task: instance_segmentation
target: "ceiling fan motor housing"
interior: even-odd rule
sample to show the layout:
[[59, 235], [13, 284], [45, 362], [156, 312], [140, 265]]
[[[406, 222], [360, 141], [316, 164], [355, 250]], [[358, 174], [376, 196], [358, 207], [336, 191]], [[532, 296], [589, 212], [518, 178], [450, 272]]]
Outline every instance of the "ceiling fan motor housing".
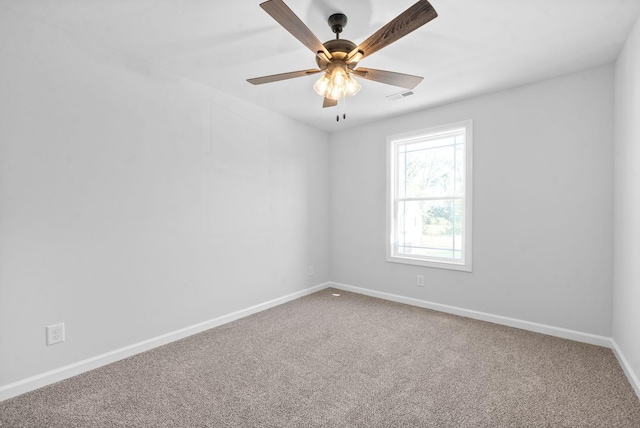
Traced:
[[[324, 47], [332, 54], [332, 59], [329, 61], [316, 55], [316, 62], [321, 70], [328, 68], [331, 63], [338, 62], [343, 62], [347, 56], [357, 45], [351, 41], [344, 39], [334, 39], [323, 43]], [[349, 69], [353, 69], [358, 63], [354, 61], [348, 64]]]

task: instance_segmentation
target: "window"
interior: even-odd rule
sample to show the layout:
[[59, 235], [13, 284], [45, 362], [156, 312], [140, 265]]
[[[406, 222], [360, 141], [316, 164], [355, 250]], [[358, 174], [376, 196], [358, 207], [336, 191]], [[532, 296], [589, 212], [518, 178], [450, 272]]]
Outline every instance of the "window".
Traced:
[[387, 171], [388, 195], [387, 200], [388, 230], [387, 261], [466, 271], [471, 271], [471, 210], [472, 120], [387, 138], [388, 160]]

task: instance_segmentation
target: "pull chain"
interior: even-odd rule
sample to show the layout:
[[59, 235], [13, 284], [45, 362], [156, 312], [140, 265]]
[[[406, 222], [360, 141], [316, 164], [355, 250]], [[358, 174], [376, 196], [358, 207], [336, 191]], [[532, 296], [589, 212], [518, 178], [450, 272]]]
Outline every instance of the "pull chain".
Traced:
[[[342, 116], [343, 120], [346, 120], [346, 97], [343, 97], [341, 100], [343, 104], [343, 111]], [[339, 121], [340, 119], [340, 100], [338, 100], [338, 102], [336, 105], [337, 113], [336, 117], [336, 121]]]
[[343, 97], [343, 120], [346, 120], [346, 97], [347, 96]]

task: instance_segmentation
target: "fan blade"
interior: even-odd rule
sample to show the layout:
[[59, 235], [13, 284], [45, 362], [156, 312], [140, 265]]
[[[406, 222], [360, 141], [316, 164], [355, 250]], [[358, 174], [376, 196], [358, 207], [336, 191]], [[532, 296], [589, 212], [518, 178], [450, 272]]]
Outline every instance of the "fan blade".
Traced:
[[323, 108], [332, 107], [337, 105], [338, 104], [338, 100], [334, 100], [329, 98], [327, 98], [325, 96], [323, 104]]
[[322, 71], [318, 69], [310, 69], [308, 70], [303, 70], [272, 75], [255, 78], [247, 79], [248, 82], [256, 85], [274, 82], [293, 78], [306, 76], [318, 73]]
[[282, 0], [268, 0], [260, 5], [268, 14], [295, 37], [300, 41], [316, 55], [321, 52], [331, 60], [332, 56], [322, 43]]
[[431, 4], [426, 0], [420, 0], [376, 32], [358, 46], [351, 51], [347, 57], [347, 62], [350, 62], [360, 51], [362, 54], [358, 60], [370, 55], [396, 41], [437, 17], [437, 13]]
[[423, 77], [382, 70], [359, 67], [358, 69], [351, 72], [365, 79], [408, 89], [414, 89], [423, 79]]

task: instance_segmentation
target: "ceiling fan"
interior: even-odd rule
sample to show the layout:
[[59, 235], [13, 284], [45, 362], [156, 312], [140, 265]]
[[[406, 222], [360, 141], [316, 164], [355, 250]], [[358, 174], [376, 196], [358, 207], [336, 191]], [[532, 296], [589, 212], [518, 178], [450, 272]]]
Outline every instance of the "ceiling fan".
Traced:
[[318, 68], [290, 72], [248, 79], [246, 80], [255, 85], [268, 83], [320, 73], [324, 73], [314, 85], [314, 90], [324, 98], [323, 107], [337, 106], [339, 100], [359, 92], [360, 85], [353, 77], [354, 75], [369, 80], [405, 88], [412, 89], [422, 81], [423, 77], [369, 68], [357, 67], [359, 61], [405, 36], [438, 16], [435, 10], [427, 0], [420, 0], [377, 31], [358, 46], [350, 40], [340, 39], [340, 34], [347, 23], [347, 17], [340, 12], [329, 16], [328, 23], [336, 35], [335, 39], [322, 43], [282, 0], [268, 0], [260, 5], [267, 13], [315, 54]]

